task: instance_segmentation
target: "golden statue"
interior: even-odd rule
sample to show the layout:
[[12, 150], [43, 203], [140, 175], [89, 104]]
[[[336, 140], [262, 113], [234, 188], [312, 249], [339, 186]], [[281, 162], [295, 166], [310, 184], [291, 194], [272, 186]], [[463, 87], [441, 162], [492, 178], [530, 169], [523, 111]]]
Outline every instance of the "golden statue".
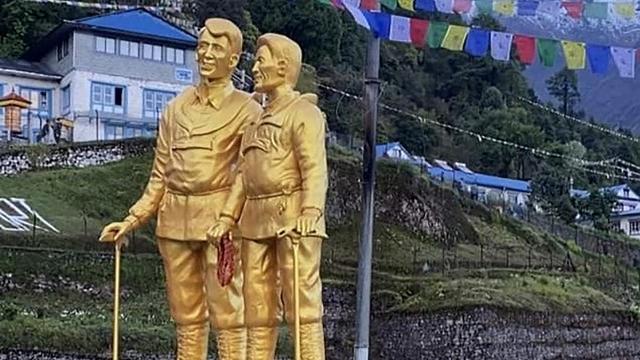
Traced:
[[283, 35], [265, 34], [258, 39], [258, 47], [253, 73], [256, 92], [266, 94], [268, 102], [259, 120], [249, 126], [243, 138], [240, 159], [240, 172], [218, 222], [207, 234], [213, 242], [228, 232], [237, 221], [243, 238], [242, 257], [244, 277], [245, 315], [248, 331], [247, 358], [251, 360], [270, 360], [274, 358], [277, 336], [278, 314], [281, 287], [286, 321], [291, 329], [295, 325], [296, 358], [308, 360], [324, 359], [324, 350], [322, 288], [319, 274], [322, 240], [326, 238], [324, 212], [328, 181], [325, 142], [325, 118], [316, 105], [317, 97], [311, 94], [301, 95], [294, 91], [301, 68], [302, 53], [298, 44]]
[[[207, 241], [206, 232], [216, 222], [230, 192], [235, 176], [235, 169], [244, 132], [248, 125], [258, 120], [262, 109], [247, 93], [235, 89], [231, 81], [231, 76], [239, 61], [243, 42], [241, 31], [229, 20], [213, 18], [207, 20], [199, 34], [196, 58], [199, 66], [200, 82], [198, 86], [188, 88], [168, 104], [162, 114], [151, 175], [144, 194], [130, 210], [124, 221], [110, 224], [104, 228], [100, 241], [122, 241], [124, 235], [144, 223], [157, 213], [156, 237], [165, 270], [167, 294], [172, 316], [177, 328], [177, 360], [205, 360], [207, 355], [209, 324], [216, 330], [219, 359], [246, 359], [246, 333], [242, 287], [242, 272], [237, 270], [229, 286], [223, 287], [215, 277], [217, 264], [217, 248]], [[239, 253], [241, 237], [235, 237], [234, 241]], [[236, 268], [240, 268], [240, 256], [236, 256]]]

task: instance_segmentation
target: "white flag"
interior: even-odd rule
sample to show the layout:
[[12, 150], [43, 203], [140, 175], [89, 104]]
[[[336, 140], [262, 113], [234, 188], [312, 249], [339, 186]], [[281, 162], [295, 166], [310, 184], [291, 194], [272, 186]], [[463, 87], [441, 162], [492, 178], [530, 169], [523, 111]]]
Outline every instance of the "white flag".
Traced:
[[618, 47], [611, 47], [611, 53], [614, 61], [618, 69], [620, 76], [624, 78], [635, 78], [635, 49], [630, 48]]
[[435, 0], [436, 9], [440, 12], [445, 13], [454, 13], [453, 8], [454, 4], [454, 0]]
[[491, 34], [491, 55], [494, 59], [502, 61], [509, 61], [510, 57], [511, 48], [512, 44], [513, 34], [509, 33], [492, 31]]
[[341, 0], [344, 6], [350, 5], [356, 8], [359, 8], [360, 6], [360, 0]]
[[410, 18], [401, 16], [391, 15], [389, 39], [395, 41], [411, 43], [410, 26]]
[[356, 23], [365, 28], [369, 30], [370, 30], [370, 26], [364, 15], [361, 10], [357, 7], [352, 5], [345, 1], [343, 4], [344, 6], [354, 19]]

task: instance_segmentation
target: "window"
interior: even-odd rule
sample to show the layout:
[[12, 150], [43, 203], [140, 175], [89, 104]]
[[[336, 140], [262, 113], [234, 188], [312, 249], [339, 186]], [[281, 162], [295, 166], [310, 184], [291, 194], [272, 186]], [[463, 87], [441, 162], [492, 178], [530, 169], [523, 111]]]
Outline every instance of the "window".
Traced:
[[57, 47], [57, 55], [58, 61], [59, 61], [64, 58], [69, 54], [69, 48], [70, 38], [65, 38]]
[[167, 47], [166, 50], [166, 61], [171, 63], [175, 62], [175, 49], [170, 47]]
[[92, 110], [121, 114], [125, 114], [125, 100], [126, 96], [125, 87], [121, 86], [96, 83], [92, 83], [92, 94], [91, 96]]
[[152, 45], [148, 44], [144, 43], [146, 44], [143, 44], [143, 58], [146, 59], [152, 59], [153, 57], [153, 49]]
[[101, 52], [112, 54], [116, 54], [116, 44], [115, 39], [111, 38], [107, 38], [98, 36], [96, 38], [96, 51]]
[[144, 102], [143, 103], [144, 117], [150, 119], [156, 119], [160, 114], [170, 100], [175, 97], [175, 93], [164, 91], [149, 90], [145, 89], [143, 93]]
[[162, 47], [158, 45], [154, 45], [153, 48], [153, 60], [160, 61], [162, 61]]
[[635, 220], [630, 220], [629, 225], [630, 223], [630, 234], [639, 234], [640, 232], [640, 219], [633, 219]]
[[184, 50], [180, 49], [170, 48], [172, 47], [166, 47], [165, 50], [165, 58], [166, 62], [178, 64], [184, 64], [185, 59], [184, 58], [185, 55]]
[[176, 57], [175, 62], [178, 64], [184, 64], [185, 62], [185, 54], [184, 50], [180, 49], [176, 49]]
[[71, 94], [70, 93], [70, 85], [65, 86], [67, 87], [62, 88], [61, 93], [62, 114], [66, 114], [69, 113], [70, 109]]
[[[20, 87], [20, 96], [31, 101], [31, 104], [29, 108], [33, 114], [37, 114], [43, 116], [49, 116], [51, 113], [51, 90], [34, 88], [24, 88]], [[23, 116], [26, 116], [27, 112], [23, 112]]]
[[125, 56], [135, 57], [139, 57], [139, 44], [136, 42], [132, 42], [124, 40], [119, 40], [119, 54]]

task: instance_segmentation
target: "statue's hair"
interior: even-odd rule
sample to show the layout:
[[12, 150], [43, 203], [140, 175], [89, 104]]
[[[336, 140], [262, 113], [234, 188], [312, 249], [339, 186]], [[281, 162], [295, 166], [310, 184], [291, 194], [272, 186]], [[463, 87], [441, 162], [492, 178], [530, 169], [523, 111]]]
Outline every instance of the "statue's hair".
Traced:
[[299, 78], [302, 61], [302, 51], [299, 45], [294, 41], [283, 35], [271, 33], [267, 33], [259, 37], [257, 41], [257, 47], [266, 46], [277, 60], [285, 60], [290, 64], [286, 78], [287, 82], [295, 86]]
[[229, 40], [232, 52], [238, 55], [241, 53], [243, 44], [243, 35], [239, 28], [232, 22], [226, 19], [220, 18], [210, 18], [205, 21], [205, 26], [199, 30], [199, 37], [206, 31], [215, 36], [225, 36]]

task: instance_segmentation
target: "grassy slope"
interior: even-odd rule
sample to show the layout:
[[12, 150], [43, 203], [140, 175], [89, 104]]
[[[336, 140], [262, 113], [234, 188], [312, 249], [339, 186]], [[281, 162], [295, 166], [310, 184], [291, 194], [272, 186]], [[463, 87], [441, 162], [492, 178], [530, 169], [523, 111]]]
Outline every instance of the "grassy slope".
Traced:
[[[597, 286], [603, 282], [610, 282], [619, 277], [611, 261], [603, 258], [599, 282], [593, 276], [571, 276], [557, 271], [500, 269], [498, 264], [482, 270], [464, 269], [464, 265], [448, 270], [446, 276], [437, 271], [426, 275], [418, 271], [426, 264], [436, 264], [442, 257], [440, 244], [427, 236], [420, 236], [402, 226], [378, 221], [376, 226], [374, 256], [374, 298], [385, 303], [387, 311], [429, 311], [462, 306], [485, 305], [541, 311], [582, 312], [626, 309], [620, 290], [610, 286]], [[89, 255], [5, 251], [0, 260], [0, 334], [0, 347], [32, 347], [99, 352], [108, 348], [110, 328], [112, 261]], [[38, 235], [41, 246], [79, 249], [108, 250], [95, 243], [96, 235], [106, 220], [120, 218], [133, 198], [139, 194], [148, 174], [149, 156], [100, 167], [77, 170], [62, 170], [29, 174], [13, 178], [0, 178], [0, 196], [25, 197], [36, 210], [66, 233], [58, 236]], [[148, 236], [141, 242], [139, 237], [135, 249], [152, 254], [129, 256], [123, 261], [124, 309], [123, 332], [127, 348], [147, 352], [168, 352], [172, 348], [173, 330], [170, 324], [164, 292], [161, 263]], [[541, 262], [548, 256], [548, 248], [560, 260], [568, 249], [577, 265], [595, 257], [556, 238], [535, 231], [524, 224], [475, 209], [465, 215], [479, 235], [481, 243], [490, 248], [507, 247], [511, 249], [510, 264], [524, 267], [529, 257], [528, 251], [533, 245], [532, 259]], [[353, 222], [330, 230], [332, 237], [324, 246], [323, 275], [327, 284], [354, 284], [359, 224]], [[446, 253], [447, 263], [453, 263], [452, 253], [460, 264], [478, 261], [479, 245], [459, 239]], [[358, 166], [354, 161], [332, 154], [332, 163], [342, 166]], [[483, 257], [487, 264], [503, 262], [501, 253], [489, 252]], [[83, 211], [88, 217], [88, 236], [83, 235], [80, 215]], [[24, 239], [3, 236], [0, 245], [21, 243]], [[382, 166], [379, 177], [389, 176], [388, 169]], [[637, 277], [631, 271], [629, 282], [637, 284]]]

